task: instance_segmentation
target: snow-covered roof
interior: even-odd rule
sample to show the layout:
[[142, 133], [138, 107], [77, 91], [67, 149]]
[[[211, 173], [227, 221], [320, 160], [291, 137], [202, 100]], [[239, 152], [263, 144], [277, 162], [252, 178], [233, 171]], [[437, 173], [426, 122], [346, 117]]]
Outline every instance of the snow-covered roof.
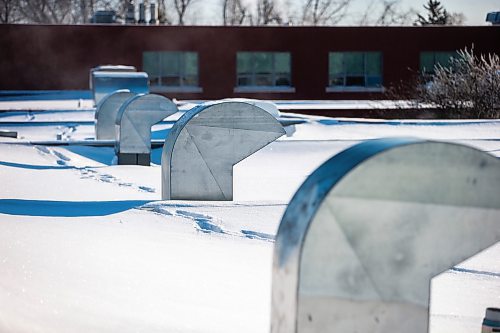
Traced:
[[[409, 136], [464, 143], [500, 157], [500, 120], [467, 121], [445, 121], [342, 119], [302, 116], [307, 121], [286, 128], [288, 134], [234, 166], [234, 202], [184, 201], [161, 201], [160, 148], [153, 149], [151, 167], [114, 165], [114, 148], [76, 145], [54, 146], [32, 143], [36, 141], [94, 141], [94, 110], [90, 107], [78, 108], [77, 101], [44, 101], [44, 111], [23, 111], [16, 102], [0, 102], [0, 109], [14, 108], [18, 111], [0, 113], [0, 130], [18, 131], [18, 139], [0, 137], [0, 273], [0, 331], [33, 332], [270, 332], [271, 267], [274, 238], [283, 213], [295, 191], [311, 172], [331, 156], [361, 141], [382, 137]], [[500, 285], [500, 243], [434, 279], [431, 297], [431, 331], [474, 333], [479, 331], [486, 307], [498, 305]], [[173, 123], [165, 122], [152, 127], [152, 140], [164, 140]]]

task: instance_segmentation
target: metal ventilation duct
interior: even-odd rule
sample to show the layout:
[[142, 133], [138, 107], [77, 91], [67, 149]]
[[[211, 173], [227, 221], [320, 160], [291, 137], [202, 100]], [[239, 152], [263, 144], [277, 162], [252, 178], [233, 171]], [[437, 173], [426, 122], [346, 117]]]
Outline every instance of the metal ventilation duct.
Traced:
[[494, 25], [500, 25], [500, 12], [491, 12], [487, 14], [486, 21], [491, 23]]
[[153, 94], [143, 94], [134, 96], [123, 103], [116, 117], [115, 125], [116, 143], [115, 148], [118, 158], [118, 164], [146, 165], [150, 165], [151, 139], [151, 127], [155, 124], [159, 122], [178, 111], [177, 106], [170, 100], [164, 96]]
[[95, 72], [99, 71], [116, 72], [135, 72], [137, 71], [136, 67], [127, 65], [113, 65], [109, 64], [107, 65], [100, 65], [91, 69], [90, 71], [89, 78], [89, 87], [91, 91], [92, 89], [92, 74]]
[[118, 90], [116, 92], [106, 95], [96, 107], [95, 120], [96, 140], [115, 140], [115, 124], [118, 112], [123, 104], [129, 99], [135, 95], [128, 90]]
[[149, 23], [152, 24], [158, 24], [158, 10], [156, 4], [152, 3], [151, 5], [150, 3], [150, 19]]
[[233, 200], [233, 166], [275, 140], [285, 134], [283, 127], [272, 115], [256, 105], [242, 102], [221, 102], [203, 104], [185, 113], [174, 125], [170, 131], [164, 146], [162, 157], [162, 200]]
[[272, 309], [272, 333], [336, 332], [349, 333], [358, 332], [385, 333], [390, 332], [427, 333], [431, 278], [439, 274], [500, 240], [500, 160], [489, 154], [463, 145], [406, 138], [367, 140], [332, 157], [310, 175], [295, 194], [284, 214], [276, 236], [273, 264]]
[[146, 19], [145, 6], [144, 2], [143, 2], [139, 4], [139, 19], [138, 23], [140, 24], [144, 24], [146, 23]]
[[125, 21], [126, 24], [134, 24], [136, 23], [135, 12], [135, 6], [134, 1], [129, 1], [129, 3], [127, 5], [127, 9]]
[[116, 11], [112, 10], [101, 10], [95, 12], [90, 21], [91, 23], [100, 24], [111, 24], [116, 23], [117, 16], [116, 15]]
[[121, 89], [127, 89], [133, 93], [140, 94], [149, 93], [149, 82], [147, 73], [143, 72], [119, 72], [97, 71], [92, 73], [92, 90], [94, 99], [96, 106], [107, 95]]

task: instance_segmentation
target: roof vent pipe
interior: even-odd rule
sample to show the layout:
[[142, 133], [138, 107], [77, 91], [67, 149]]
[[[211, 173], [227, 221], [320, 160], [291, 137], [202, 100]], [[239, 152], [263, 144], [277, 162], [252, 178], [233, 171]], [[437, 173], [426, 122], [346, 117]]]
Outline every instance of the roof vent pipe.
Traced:
[[156, 4], [152, 3], [151, 5], [150, 3], [150, 19], [149, 23], [154, 25], [158, 24], [158, 12]]
[[139, 19], [138, 23], [140, 24], [144, 24], [146, 23], [145, 12], [145, 6], [144, 2], [143, 2], [139, 4]]
[[127, 9], [125, 21], [126, 24], [134, 24], [136, 23], [135, 14], [135, 5], [133, 0], [129, 1], [127, 5]]

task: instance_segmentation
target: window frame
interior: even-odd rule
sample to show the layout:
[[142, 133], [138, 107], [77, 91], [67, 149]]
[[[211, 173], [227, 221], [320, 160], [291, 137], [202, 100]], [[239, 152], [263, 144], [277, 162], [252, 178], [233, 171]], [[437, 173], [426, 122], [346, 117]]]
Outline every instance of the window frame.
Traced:
[[[445, 65], [441, 64], [437, 59], [439, 55], [443, 55], [448, 54], [449, 56], [447, 61], [449, 62], [451, 58], [459, 56], [456, 50], [451, 51], [447, 50], [448, 51], [420, 51], [419, 58], [419, 72], [421, 76], [425, 82], [431, 81], [432, 75], [436, 74], [435, 73], [435, 68], [438, 64], [445, 68], [450, 68], [449, 64]], [[423, 66], [423, 59], [424, 55], [432, 55], [432, 59], [433, 65], [431, 70], [426, 70], [426, 67]]]
[[[383, 53], [380, 51], [330, 51], [328, 54], [328, 84], [326, 88], [326, 92], [384, 92], [385, 90], [383, 83]], [[347, 69], [345, 58], [347, 54], [354, 54], [361, 55], [363, 59], [363, 65], [362, 74], [358, 75], [353, 75], [354, 73], [349, 73]], [[368, 74], [368, 60], [367, 54], [375, 54], [379, 56], [379, 75]], [[338, 74], [333, 74], [331, 70], [332, 62], [330, 57], [334, 54], [340, 54], [342, 57], [341, 65], [343, 70]], [[348, 77], [362, 77], [365, 85], [347, 85]], [[380, 81], [379, 86], [367, 86], [369, 79], [378, 78]], [[341, 79], [343, 83], [342, 85], [335, 85], [331, 83], [335, 80], [333, 79]]]
[[[295, 92], [295, 89], [292, 84], [292, 56], [291, 52], [283, 51], [238, 51], [236, 54], [236, 80], [234, 90], [234, 92], [240, 93], [251, 92]], [[255, 58], [260, 54], [263, 54], [271, 56], [271, 68], [269, 73], [258, 73], [256, 66], [257, 62]], [[276, 55], [281, 54], [288, 55], [288, 72], [277, 72]], [[238, 64], [239, 64], [238, 57], [245, 55], [250, 56], [249, 64], [253, 68], [248, 72], [240, 72]], [[260, 85], [256, 83], [259, 78], [270, 81], [273, 84], [267, 85]], [[276, 82], [283, 77], [287, 79], [289, 83], [288, 85], [277, 85]], [[251, 83], [244, 85], [240, 84], [242, 78], [247, 80]]]
[[[154, 71], [158, 75], [152, 76], [148, 73], [150, 85], [150, 92], [175, 92], [198, 93], [202, 92], [203, 90], [199, 85], [199, 52], [193, 51], [162, 50], [161, 50], [159, 51], [143, 51], [143, 60], [142, 67], [143, 71], [146, 71], [145, 66], [145, 58], [147, 54], [151, 54], [157, 57]], [[187, 78], [188, 77], [193, 75], [187, 73], [186, 66], [188, 54], [193, 54], [196, 58], [196, 78], [197, 84], [195, 85], [186, 84]], [[167, 55], [165, 54], [176, 55], [178, 64], [176, 73], [167, 73], [163, 74], [165, 67], [163, 63], [165, 60], [163, 55]], [[167, 85], [162, 82], [164, 79], [169, 78], [179, 78], [179, 85]], [[151, 83], [156, 80], [159, 83]]]

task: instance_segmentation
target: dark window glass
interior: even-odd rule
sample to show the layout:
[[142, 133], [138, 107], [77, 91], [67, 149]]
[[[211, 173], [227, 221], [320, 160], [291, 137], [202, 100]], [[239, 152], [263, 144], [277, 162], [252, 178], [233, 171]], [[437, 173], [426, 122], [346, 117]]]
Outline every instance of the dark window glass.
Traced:
[[252, 74], [253, 70], [252, 59], [252, 53], [248, 52], [238, 52], [237, 55], [237, 69], [238, 75], [243, 74]]
[[343, 58], [343, 53], [339, 52], [332, 52], [330, 53], [329, 54], [329, 74], [335, 76], [340, 75], [344, 73]]
[[280, 73], [290, 73], [291, 60], [290, 53], [281, 52], [279, 53], [273, 53], [274, 55], [274, 68], [275, 72]]
[[369, 52], [365, 53], [365, 72], [367, 75], [374, 76], [381, 76], [381, 53], [379, 52]]
[[238, 77], [238, 86], [248, 86], [253, 85], [251, 79], [249, 77], [241, 76], [243, 77]]
[[436, 66], [441, 66], [447, 68], [451, 68], [451, 60], [453, 57], [457, 57], [457, 53], [453, 51], [454, 52], [420, 52], [420, 70], [423, 75], [429, 75], [434, 74]]
[[349, 53], [345, 53], [344, 60], [344, 69], [345, 73], [350, 74], [357, 74], [362, 75], [364, 72], [364, 54], [360, 52], [347, 52]]
[[256, 75], [255, 78], [255, 85], [260, 86], [271, 86], [273, 85], [272, 76], [270, 75]]
[[382, 83], [381, 81], [381, 77], [379, 76], [367, 76], [366, 79], [366, 86], [369, 87], [381, 87]]
[[346, 76], [345, 83], [346, 86], [365, 86], [365, 77], [363, 76]]
[[161, 66], [160, 70], [163, 75], [180, 75], [181, 69], [181, 53], [179, 52], [161, 52], [160, 55]]
[[258, 52], [253, 54], [253, 67], [256, 74], [271, 74], [273, 71], [273, 55], [270, 53], [260, 52]]
[[276, 79], [275, 85], [278, 86], [290, 86], [291, 84], [290, 79], [288, 77], [284, 76], [278, 76]]
[[186, 86], [198, 86], [198, 77], [194, 75], [188, 75], [184, 77], [183, 78], [183, 85]]
[[166, 86], [179, 86], [181, 85], [181, 81], [179, 76], [166, 76], [162, 77], [162, 84]]
[[151, 86], [198, 86], [198, 54], [194, 52], [164, 51], [156, 52], [149, 51], [143, 53], [143, 70], [148, 73]]
[[330, 86], [344, 86], [345, 84], [344, 78], [343, 76], [341, 77], [332, 77], [330, 80]]
[[237, 52], [237, 79], [236, 81], [238, 86], [291, 86], [291, 70], [291, 58], [290, 53], [284, 52]]
[[382, 83], [382, 56], [380, 52], [329, 52], [329, 85], [333, 87], [381, 87]]

